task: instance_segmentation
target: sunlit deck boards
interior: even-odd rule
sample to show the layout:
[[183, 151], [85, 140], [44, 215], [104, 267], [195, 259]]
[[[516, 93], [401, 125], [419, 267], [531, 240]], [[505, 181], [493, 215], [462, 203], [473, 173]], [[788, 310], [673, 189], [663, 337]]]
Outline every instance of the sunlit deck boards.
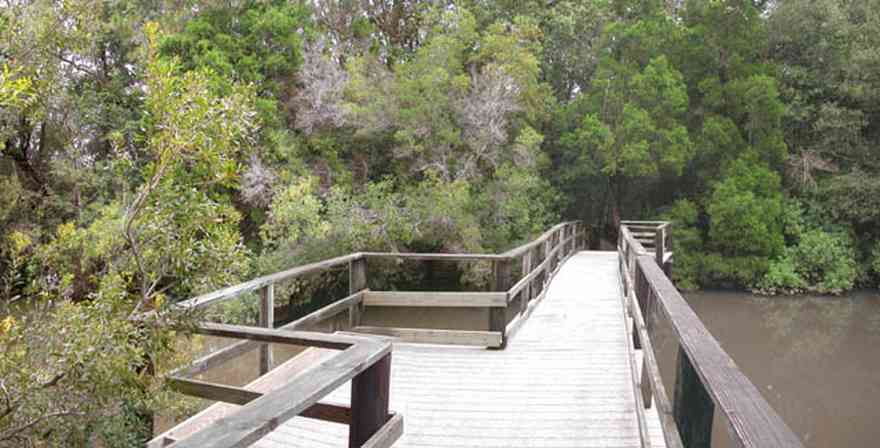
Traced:
[[[504, 350], [463, 347], [396, 344], [393, 355], [391, 388], [391, 408], [405, 415], [405, 434], [395, 447], [549, 447], [640, 447], [640, 441], [626, 348], [628, 342], [619, 287], [617, 252], [581, 252], [568, 259], [551, 283], [547, 295]], [[295, 447], [347, 447], [347, 426], [296, 417], [262, 439], [256, 446], [266, 448]], [[344, 385], [328, 397], [328, 401], [348, 403], [350, 386]]]

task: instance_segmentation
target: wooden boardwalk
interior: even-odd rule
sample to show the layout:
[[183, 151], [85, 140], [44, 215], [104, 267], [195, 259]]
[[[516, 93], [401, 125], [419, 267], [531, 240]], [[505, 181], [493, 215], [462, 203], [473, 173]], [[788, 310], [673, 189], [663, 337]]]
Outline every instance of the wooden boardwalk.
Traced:
[[[405, 415], [405, 431], [395, 447], [510, 447], [583, 447], [624, 448], [642, 446], [639, 434], [627, 347], [628, 343], [616, 252], [580, 252], [569, 258], [554, 278], [543, 300], [533, 305], [533, 311], [505, 350], [488, 350], [484, 348], [396, 343], [393, 352], [391, 387], [391, 409]], [[255, 445], [262, 448], [299, 447], [345, 447], [348, 441], [348, 426], [298, 417], [283, 424]], [[330, 395], [327, 401], [345, 403], [349, 401], [350, 387], [347, 383]], [[655, 414], [649, 413], [649, 421], [656, 421]]]

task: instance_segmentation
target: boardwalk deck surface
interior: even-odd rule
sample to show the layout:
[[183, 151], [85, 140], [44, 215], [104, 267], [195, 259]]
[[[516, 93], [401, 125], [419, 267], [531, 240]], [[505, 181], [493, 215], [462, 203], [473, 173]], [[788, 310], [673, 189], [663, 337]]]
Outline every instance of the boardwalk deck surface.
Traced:
[[[391, 409], [404, 414], [405, 432], [395, 447], [478, 447], [485, 448], [550, 447], [557, 448], [580, 447], [625, 448], [641, 446], [626, 348], [628, 342], [621, 296], [617, 252], [580, 252], [571, 257], [562, 267], [552, 282], [545, 297], [504, 350], [437, 345], [395, 344], [392, 364]], [[347, 426], [302, 418], [295, 418], [279, 427], [254, 445], [263, 448], [300, 447], [347, 447]], [[348, 403], [350, 387], [347, 383], [331, 394], [327, 401]], [[656, 418], [649, 413], [652, 429], [657, 429]], [[661, 440], [655, 431], [651, 439]]]

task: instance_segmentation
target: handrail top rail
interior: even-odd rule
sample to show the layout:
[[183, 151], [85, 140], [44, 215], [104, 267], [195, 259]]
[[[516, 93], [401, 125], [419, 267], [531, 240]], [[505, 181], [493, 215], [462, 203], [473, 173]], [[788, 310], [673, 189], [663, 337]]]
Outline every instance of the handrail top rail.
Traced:
[[529, 250], [545, 242], [554, 233], [565, 226], [582, 222], [577, 220], [565, 221], [558, 224], [546, 231], [534, 240], [528, 242], [501, 254], [502, 257], [509, 259], [515, 258], [523, 254]]
[[256, 441], [282, 423], [300, 414], [336, 388], [358, 375], [390, 353], [392, 348], [391, 342], [375, 338], [336, 334], [328, 334], [278, 329], [265, 329], [243, 326], [203, 323], [196, 330], [200, 333], [242, 338], [273, 343], [285, 339], [292, 343], [316, 347], [331, 348], [340, 350], [329, 358], [302, 372], [280, 387], [249, 402], [225, 418], [196, 432], [188, 437], [173, 444], [174, 448], [207, 447], [225, 448], [246, 446]]
[[231, 299], [245, 293], [259, 289], [278, 282], [329, 269], [365, 258], [398, 258], [428, 260], [464, 261], [509, 260], [519, 256], [529, 249], [545, 241], [555, 232], [567, 225], [571, 225], [580, 221], [566, 221], [556, 225], [542, 234], [537, 239], [501, 254], [445, 253], [382, 252], [356, 252], [295, 267], [249, 280], [244, 282], [199, 295], [177, 303], [177, 307], [185, 309], [193, 309], [205, 307], [213, 303]]

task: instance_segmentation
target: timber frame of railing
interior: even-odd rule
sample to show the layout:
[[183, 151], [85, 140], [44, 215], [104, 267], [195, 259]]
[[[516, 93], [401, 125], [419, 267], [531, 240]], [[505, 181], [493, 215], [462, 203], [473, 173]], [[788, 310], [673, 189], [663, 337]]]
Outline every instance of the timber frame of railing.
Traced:
[[[237, 447], [251, 444], [286, 420], [299, 416], [350, 425], [349, 447], [381, 448], [391, 446], [402, 433], [403, 419], [388, 410], [391, 348], [388, 338], [408, 342], [483, 346], [502, 350], [546, 292], [546, 287], [565, 259], [587, 245], [588, 230], [581, 222], [571, 221], [556, 225], [534, 240], [502, 254], [392, 253], [360, 252], [297, 267], [205, 294], [179, 303], [178, 307], [189, 310], [202, 308], [255, 291], [260, 291], [259, 327], [253, 327], [204, 323], [196, 326], [195, 333], [244, 339], [196, 360], [167, 376], [168, 386], [184, 394], [243, 406], [238, 412], [180, 441], [166, 434], [151, 440], [149, 447]], [[367, 288], [368, 261], [382, 259], [460, 262], [489, 261], [494, 264], [492, 292], [372, 291]], [[259, 372], [264, 376], [274, 365], [270, 342], [342, 350], [338, 355], [297, 376], [281, 387], [264, 395], [247, 389], [202, 381], [193, 377], [255, 349], [260, 349]], [[279, 328], [274, 328], [274, 300], [276, 283], [347, 266], [349, 274], [349, 295]], [[367, 306], [402, 307], [451, 307], [488, 309], [487, 331], [361, 326], [361, 318]], [[318, 401], [350, 378], [352, 382], [352, 401], [350, 407]], [[334, 334], [306, 331], [347, 312], [347, 322]], [[508, 323], [508, 308], [518, 304], [515, 315]], [[521, 275], [515, 276], [513, 269], [521, 266]]]
[[[631, 354], [633, 385], [639, 413], [639, 425], [643, 447], [651, 446], [644, 411], [654, 400], [667, 448], [711, 447], [712, 441], [712, 426], [716, 407], [726, 422], [732, 446], [748, 448], [803, 448], [801, 442], [709, 332], [669, 279], [672, 261], [670, 224], [662, 221], [623, 221], [620, 228], [618, 246], [622, 284], [633, 348]], [[671, 402], [663, 383], [652, 340], [659, 318], [671, 328], [678, 346], [673, 397]], [[637, 366], [636, 349], [641, 351], [641, 366]]]

